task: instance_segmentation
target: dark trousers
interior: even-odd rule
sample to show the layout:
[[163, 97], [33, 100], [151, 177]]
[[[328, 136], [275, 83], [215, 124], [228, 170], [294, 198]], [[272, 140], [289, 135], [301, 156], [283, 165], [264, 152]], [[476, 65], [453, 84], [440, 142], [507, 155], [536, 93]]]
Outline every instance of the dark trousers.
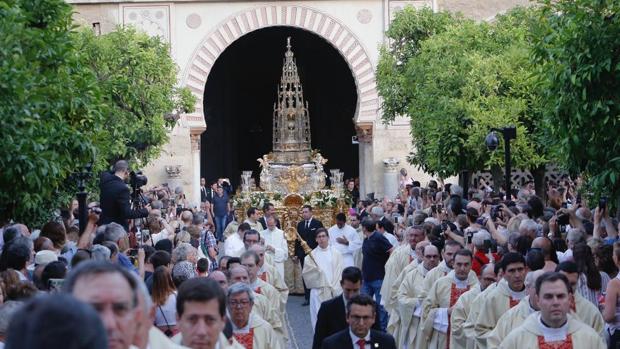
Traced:
[[620, 349], [620, 330], [616, 330], [613, 335], [610, 335], [608, 346], [609, 349]]

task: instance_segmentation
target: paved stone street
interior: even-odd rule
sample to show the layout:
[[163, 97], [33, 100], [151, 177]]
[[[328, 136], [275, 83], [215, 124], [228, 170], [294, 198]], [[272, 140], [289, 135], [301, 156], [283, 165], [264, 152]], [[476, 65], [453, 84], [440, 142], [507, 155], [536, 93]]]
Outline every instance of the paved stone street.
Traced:
[[289, 335], [290, 339], [288, 349], [310, 349], [312, 346], [312, 337], [313, 335], [310, 322], [309, 307], [305, 307], [301, 306], [304, 300], [303, 296], [289, 296], [287, 306], [287, 314], [289, 330]]

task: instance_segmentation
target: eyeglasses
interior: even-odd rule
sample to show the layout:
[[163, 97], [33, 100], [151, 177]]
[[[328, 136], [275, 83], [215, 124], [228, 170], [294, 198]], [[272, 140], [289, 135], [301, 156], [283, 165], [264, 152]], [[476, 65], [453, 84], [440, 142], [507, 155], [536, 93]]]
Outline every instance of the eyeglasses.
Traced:
[[425, 255], [424, 258], [433, 259], [439, 259], [439, 255]]
[[243, 300], [239, 301], [235, 300], [231, 300], [228, 302], [231, 307], [235, 308], [243, 308], [249, 305], [251, 301], [247, 300]]

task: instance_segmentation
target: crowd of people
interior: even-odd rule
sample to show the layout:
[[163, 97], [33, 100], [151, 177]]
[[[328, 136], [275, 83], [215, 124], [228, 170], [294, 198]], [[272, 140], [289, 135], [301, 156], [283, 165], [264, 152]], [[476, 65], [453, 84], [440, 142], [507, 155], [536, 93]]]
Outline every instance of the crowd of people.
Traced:
[[[300, 237], [292, 254], [273, 203], [245, 210], [240, 218], [231, 207], [231, 181], [222, 179], [201, 185], [201, 205], [190, 205], [181, 189], [163, 185], [146, 190], [136, 199], [125, 182], [130, 178], [128, 163], [119, 160], [112, 172], [102, 175], [100, 202], [89, 202], [89, 215], [83, 231], [78, 228], [76, 201], [39, 229], [15, 222], [2, 226], [0, 264], [0, 340], [6, 348], [209, 348], [289, 348], [290, 338], [286, 305], [295, 282], [290, 270], [301, 269], [303, 306], [296, 311], [309, 313], [314, 349], [427, 348], [617, 348], [620, 338], [620, 298], [618, 222], [611, 217], [606, 202], [588, 203], [579, 186], [566, 177], [558, 183], [548, 183], [543, 201], [530, 182], [507, 194], [481, 181], [465, 194], [460, 186], [431, 181], [424, 186], [403, 174], [399, 196], [377, 200], [360, 200], [356, 181], [347, 182], [348, 196], [356, 199], [350, 209], [335, 216], [335, 224], [324, 227], [309, 205], [302, 208], [302, 219], [296, 226]], [[313, 250], [306, 254], [305, 243]]]

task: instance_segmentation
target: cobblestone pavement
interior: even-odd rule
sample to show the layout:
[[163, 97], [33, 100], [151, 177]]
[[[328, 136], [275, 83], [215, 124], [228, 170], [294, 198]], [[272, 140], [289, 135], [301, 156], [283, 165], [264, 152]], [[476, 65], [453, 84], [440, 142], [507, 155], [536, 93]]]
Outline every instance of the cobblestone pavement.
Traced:
[[289, 330], [289, 336], [290, 338], [288, 348], [291, 349], [311, 349], [312, 345], [312, 339], [313, 335], [310, 320], [309, 307], [300, 305], [304, 302], [303, 296], [289, 296], [287, 306], [287, 314]]

